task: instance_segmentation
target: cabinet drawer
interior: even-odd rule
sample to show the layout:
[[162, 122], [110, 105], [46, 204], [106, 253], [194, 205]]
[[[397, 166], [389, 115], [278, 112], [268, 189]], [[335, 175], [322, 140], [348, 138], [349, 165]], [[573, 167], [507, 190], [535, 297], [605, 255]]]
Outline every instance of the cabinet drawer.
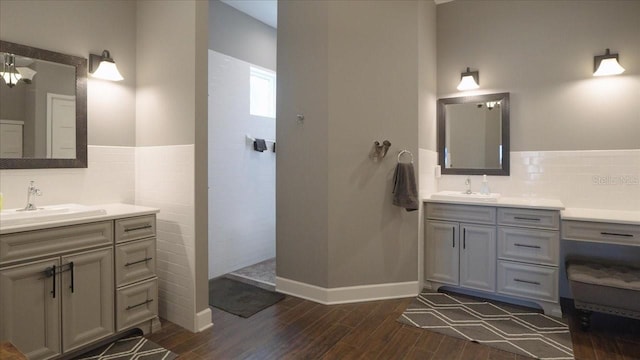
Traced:
[[500, 208], [498, 211], [498, 224], [503, 225], [550, 229], [559, 229], [559, 225], [560, 219], [558, 211], [552, 210], [523, 209], [513, 208]]
[[122, 288], [117, 290], [116, 313], [117, 332], [139, 324], [144, 321], [150, 320], [158, 315], [158, 301], [157, 278], [154, 279]]
[[435, 203], [427, 203], [427, 208], [426, 215], [428, 219], [448, 220], [459, 222], [464, 222], [486, 224], [496, 224], [496, 208], [492, 207], [467, 205], [459, 205]]
[[601, 222], [589, 222], [581, 221], [563, 220], [562, 225], [562, 235], [563, 239], [616, 244], [640, 246], [640, 225], [622, 224], [617, 224]]
[[122, 286], [153, 277], [155, 276], [155, 272], [156, 256], [155, 252], [156, 246], [155, 238], [150, 238], [117, 245], [116, 248], [116, 286]]
[[559, 233], [555, 231], [507, 227], [498, 227], [498, 258], [512, 260], [528, 262], [558, 266], [559, 250]]
[[116, 220], [115, 224], [116, 240], [117, 243], [135, 240], [153, 236], [156, 234], [156, 219], [155, 215], [143, 216]]
[[498, 261], [498, 293], [548, 301], [557, 302], [558, 300], [557, 290], [558, 286], [558, 272], [557, 268], [529, 265], [504, 261]]
[[113, 226], [111, 221], [93, 223], [17, 233], [8, 234], [0, 236], [0, 266], [9, 263], [38, 257], [55, 255], [71, 251], [86, 249], [94, 247], [113, 244]]

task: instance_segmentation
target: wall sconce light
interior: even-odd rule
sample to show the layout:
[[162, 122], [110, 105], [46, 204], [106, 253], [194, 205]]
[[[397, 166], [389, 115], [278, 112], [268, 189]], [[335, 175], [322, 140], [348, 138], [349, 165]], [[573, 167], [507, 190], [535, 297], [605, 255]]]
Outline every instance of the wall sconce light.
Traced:
[[466, 72], [461, 73], [461, 80], [457, 88], [459, 91], [463, 91], [477, 89], [479, 88], [479, 71], [470, 71], [470, 67], [467, 67]]
[[4, 80], [7, 86], [11, 88], [15, 86], [22, 76], [16, 69], [15, 64], [15, 55], [11, 54], [5, 54], [2, 65], [2, 71], [0, 71], [0, 75]]
[[37, 71], [34, 70], [28, 67], [17, 67], [16, 69], [21, 76], [20, 80], [27, 84], [31, 84], [34, 76], [36, 75]]
[[610, 53], [610, 49], [607, 48], [604, 55], [600, 55], [594, 56], [594, 71], [593, 76], [600, 76], [617, 75], [622, 73], [626, 70], [617, 62], [619, 57], [617, 53], [613, 54]]
[[113, 59], [112, 59], [108, 50], [104, 50], [101, 55], [90, 54], [89, 59], [89, 71], [93, 77], [113, 81], [120, 81], [124, 79], [119, 72]]

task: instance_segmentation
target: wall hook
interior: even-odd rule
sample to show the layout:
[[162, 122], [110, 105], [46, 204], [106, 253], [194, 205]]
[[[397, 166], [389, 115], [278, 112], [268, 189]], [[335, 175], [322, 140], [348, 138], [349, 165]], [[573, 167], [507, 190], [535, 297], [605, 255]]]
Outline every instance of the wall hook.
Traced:
[[381, 145], [379, 141], [375, 141], [369, 153], [369, 158], [376, 162], [385, 157], [388, 151], [391, 144], [388, 140], [384, 140], [382, 144]]

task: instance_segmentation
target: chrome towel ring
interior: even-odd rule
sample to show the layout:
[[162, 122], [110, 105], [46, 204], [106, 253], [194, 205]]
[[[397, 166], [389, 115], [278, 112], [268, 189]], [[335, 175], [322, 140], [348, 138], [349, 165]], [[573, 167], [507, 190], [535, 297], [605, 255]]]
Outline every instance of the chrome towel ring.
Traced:
[[400, 151], [397, 157], [398, 164], [399, 162], [400, 164], [402, 155], [407, 154], [409, 154], [410, 158], [410, 163], [413, 163], [414, 161], [413, 155], [409, 150], [403, 149], [405, 150]]

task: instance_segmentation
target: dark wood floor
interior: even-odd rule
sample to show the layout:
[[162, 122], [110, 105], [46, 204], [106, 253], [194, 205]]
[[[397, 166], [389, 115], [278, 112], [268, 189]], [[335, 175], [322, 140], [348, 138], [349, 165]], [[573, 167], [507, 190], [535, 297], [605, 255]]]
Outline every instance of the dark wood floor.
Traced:
[[[401, 324], [396, 320], [412, 299], [389, 300], [363, 303], [327, 306], [288, 296], [284, 300], [246, 319], [212, 308], [214, 327], [200, 333], [193, 334], [168, 321], [163, 321], [163, 329], [147, 337], [153, 341], [179, 354], [181, 360], [198, 359], [441, 359], [522, 360], [528, 358], [470, 342]], [[569, 310], [570, 323], [576, 359], [618, 359], [623, 360], [640, 359], [640, 321], [595, 314], [591, 331], [587, 333], [580, 330], [577, 322]]]

